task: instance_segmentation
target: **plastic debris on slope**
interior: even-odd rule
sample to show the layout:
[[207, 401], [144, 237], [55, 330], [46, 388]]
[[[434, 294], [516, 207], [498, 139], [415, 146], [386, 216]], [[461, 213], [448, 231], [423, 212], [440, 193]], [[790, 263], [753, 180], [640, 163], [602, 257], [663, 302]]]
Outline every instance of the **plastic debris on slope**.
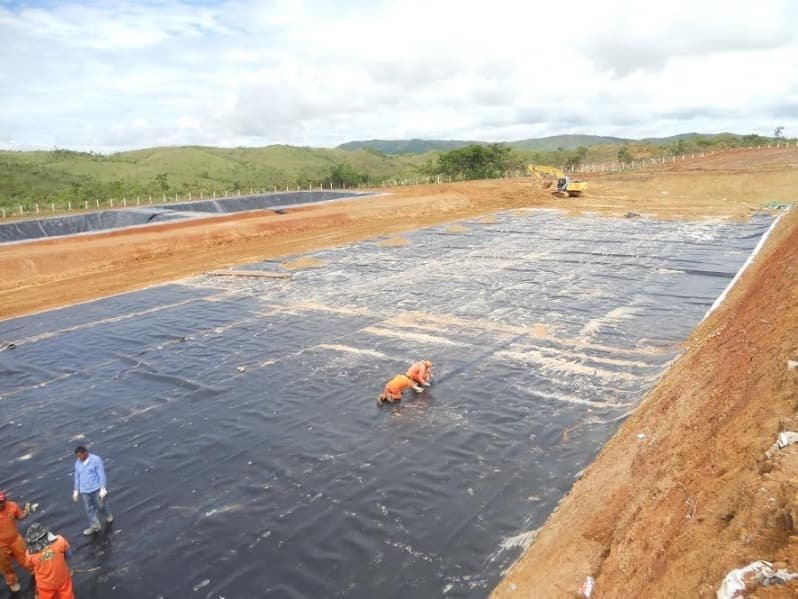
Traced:
[[784, 569], [775, 570], [771, 563], [762, 560], [753, 562], [747, 566], [733, 570], [727, 574], [717, 592], [717, 599], [733, 599], [741, 596], [748, 589], [754, 586], [769, 586], [775, 584], [785, 584], [798, 577], [797, 573], [792, 573]]
[[798, 443], [798, 432], [785, 431], [779, 434], [776, 441], [769, 449], [766, 453], [767, 457], [770, 458], [779, 450], [793, 443]]
[[595, 581], [592, 576], [588, 576], [580, 587], [578, 591], [579, 596], [588, 599], [591, 597], [595, 586]]

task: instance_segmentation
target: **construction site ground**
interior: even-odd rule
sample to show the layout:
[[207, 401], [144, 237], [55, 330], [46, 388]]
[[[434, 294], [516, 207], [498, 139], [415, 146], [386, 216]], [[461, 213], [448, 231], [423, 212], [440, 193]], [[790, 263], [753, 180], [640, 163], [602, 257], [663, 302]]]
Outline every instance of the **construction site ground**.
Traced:
[[[595, 577], [594, 597], [713, 597], [727, 571], [761, 558], [798, 572], [798, 446], [787, 447], [768, 460], [764, 456], [780, 431], [798, 430], [798, 371], [787, 364], [798, 359], [798, 209], [784, 213], [762, 250], [721, 306], [685, 340], [683, 356], [672, 366], [573, 487], [522, 558], [493, 593], [497, 597], [573, 597], [587, 576]], [[290, 210], [285, 214], [254, 212], [65, 238], [10, 244], [0, 247], [0, 319], [28, 314], [128, 291], [242, 263], [279, 258], [378, 236], [398, 239], [403, 231], [519, 208], [559, 208], [571, 213], [668, 219], [747, 218], [769, 203], [795, 203], [798, 187], [798, 148], [732, 151], [623, 173], [586, 175], [591, 188], [583, 198], [558, 199], [523, 178], [396, 188], [368, 201], [347, 201]], [[798, 581], [788, 585], [756, 589], [750, 597], [792, 597], [798, 595]]]

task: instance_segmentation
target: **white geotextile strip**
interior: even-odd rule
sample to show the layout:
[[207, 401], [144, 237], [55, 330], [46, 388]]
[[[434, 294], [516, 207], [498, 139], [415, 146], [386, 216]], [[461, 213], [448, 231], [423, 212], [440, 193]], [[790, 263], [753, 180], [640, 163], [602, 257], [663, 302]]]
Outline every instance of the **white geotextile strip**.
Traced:
[[751, 254], [732, 280], [715, 301], [703, 317], [701, 322], [707, 318], [725, 299], [727, 295], [742, 275], [747, 268], [753, 261], [758, 254], [773, 230], [785, 213], [778, 216], [761, 238]]

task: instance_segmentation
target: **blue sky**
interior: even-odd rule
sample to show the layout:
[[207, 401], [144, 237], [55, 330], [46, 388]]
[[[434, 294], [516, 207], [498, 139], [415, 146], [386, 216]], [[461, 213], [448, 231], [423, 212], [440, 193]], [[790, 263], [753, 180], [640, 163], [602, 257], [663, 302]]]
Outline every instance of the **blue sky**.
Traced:
[[612, 0], [600, 2], [405, 0], [401, 1], [240, 1], [122, 2], [0, 2], [0, 149], [68, 148], [104, 152], [164, 145], [260, 146], [276, 143], [330, 147], [353, 139], [434, 138], [504, 141], [567, 133], [588, 133], [640, 138], [692, 131], [772, 134], [780, 124], [786, 136], [798, 136], [798, 3], [782, 0], [741, 1], [686, 0], [652, 3]]

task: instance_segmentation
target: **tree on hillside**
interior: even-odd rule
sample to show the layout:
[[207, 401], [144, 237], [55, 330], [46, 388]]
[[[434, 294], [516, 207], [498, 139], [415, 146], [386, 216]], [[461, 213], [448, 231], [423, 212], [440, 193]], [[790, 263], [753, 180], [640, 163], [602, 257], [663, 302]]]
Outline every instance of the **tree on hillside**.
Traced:
[[779, 126], [775, 127], [774, 133], [774, 137], [777, 139], [781, 139], [783, 138], [783, 134], [784, 126]]
[[617, 160], [620, 162], [633, 162], [633, 157], [627, 145], [623, 145], [618, 151], [617, 156]]
[[357, 172], [351, 165], [344, 163], [338, 163], [331, 168], [330, 180], [334, 187], [354, 187], [365, 180], [364, 176]]
[[573, 151], [574, 152], [569, 153], [565, 159], [564, 163], [566, 167], [572, 169], [581, 164], [584, 160], [588, 152], [588, 148], [584, 146], [580, 146]]
[[155, 180], [159, 187], [162, 192], [166, 192], [169, 188], [169, 185], [167, 181], [167, 173], [161, 173], [155, 176]]
[[767, 143], [767, 138], [756, 134], [750, 134], [743, 136], [742, 141], [745, 145], [753, 146], [754, 145], [763, 145]]
[[510, 160], [511, 148], [501, 144], [491, 144], [487, 146], [473, 144], [468, 146], [440, 154], [438, 158], [438, 172], [455, 178], [474, 179], [499, 178], [510, 166]]

